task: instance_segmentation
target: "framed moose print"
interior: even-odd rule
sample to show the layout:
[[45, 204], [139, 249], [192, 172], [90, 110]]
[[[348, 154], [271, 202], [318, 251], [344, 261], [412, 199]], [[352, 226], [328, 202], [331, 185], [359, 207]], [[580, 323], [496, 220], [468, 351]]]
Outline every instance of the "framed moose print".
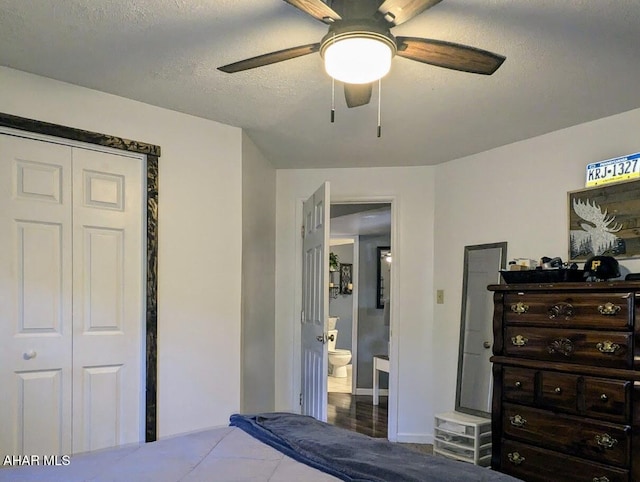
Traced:
[[617, 258], [635, 258], [640, 257], [640, 181], [636, 180], [569, 192], [568, 197], [569, 227], [569, 257], [571, 261], [585, 260], [596, 255], [605, 255]]

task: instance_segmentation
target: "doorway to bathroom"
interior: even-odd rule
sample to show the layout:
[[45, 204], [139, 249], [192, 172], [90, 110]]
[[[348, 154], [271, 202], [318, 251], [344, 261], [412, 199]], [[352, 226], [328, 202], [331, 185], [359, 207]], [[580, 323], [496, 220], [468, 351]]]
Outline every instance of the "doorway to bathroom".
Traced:
[[[330, 284], [329, 310], [330, 324], [336, 327], [327, 334], [335, 336], [329, 348], [329, 360], [327, 388], [328, 396], [328, 422], [377, 437], [387, 437], [388, 372], [379, 372], [379, 405], [373, 406], [373, 359], [377, 356], [389, 356], [390, 326], [389, 306], [390, 296], [389, 263], [392, 258], [380, 259], [381, 250], [389, 253], [391, 245], [391, 203], [377, 203], [341, 204], [331, 204], [330, 237], [330, 251], [338, 265], [338, 273]], [[363, 409], [371, 412], [371, 416], [363, 417]], [[351, 283], [342, 279], [345, 273], [349, 275]], [[381, 278], [381, 263], [384, 272], [387, 279]]]

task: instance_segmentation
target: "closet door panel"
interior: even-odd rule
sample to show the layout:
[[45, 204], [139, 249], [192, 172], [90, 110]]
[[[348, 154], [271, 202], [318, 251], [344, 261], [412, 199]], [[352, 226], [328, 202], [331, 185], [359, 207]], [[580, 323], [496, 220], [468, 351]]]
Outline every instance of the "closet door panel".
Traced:
[[60, 455], [70, 453], [71, 445], [72, 298], [71, 213], [71, 148], [34, 140], [0, 134], [0, 384], [0, 453], [15, 455]]
[[73, 240], [74, 244], [74, 407], [79, 408], [74, 413], [74, 453], [144, 440], [142, 435], [144, 398], [143, 371], [143, 321], [145, 312], [142, 281], [144, 277], [143, 196], [143, 165], [141, 161], [118, 155], [73, 148], [74, 222]]
[[109, 229], [85, 226], [83, 230], [84, 254], [83, 290], [84, 296], [83, 312], [82, 316], [84, 321], [83, 333], [122, 333], [123, 325], [123, 288], [125, 284], [124, 274], [126, 270], [123, 264], [124, 234], [123, 229]]

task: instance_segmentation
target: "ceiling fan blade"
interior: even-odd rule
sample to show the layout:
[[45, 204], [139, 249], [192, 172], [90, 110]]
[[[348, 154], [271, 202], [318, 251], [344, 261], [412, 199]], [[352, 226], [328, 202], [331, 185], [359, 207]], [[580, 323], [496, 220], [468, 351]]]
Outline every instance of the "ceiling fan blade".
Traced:
[[345, 83], [344, 86], [345, 99], [348, 107], [351, 108], [369, 104], [371, 97], [373, 83], [361, 84], [351, 84]]
[[445, 68], [467, 72], [488, 75], [493, 74], [505, 60], [504, 56], [465, 45], [430, 39], [407, 37], [396, 37], [398, 48], [397, 55], [413, 60]]
[[378, 12], [391, 24], [398, 25], [407, 21], [419, 14], [425, 10], [430, 8], [441, 2], [443, 0], [387, 0], [378, 8]]
[[341, 16], [321, 0], [284, 0], [284, 1], [317, 19], [325, 23], [329, 24], [341, 19]]
[[294, 47], [274, 52], [269, 53], [232, 63], [218, 68], [218, 70], [228, 73], [233, 73], [273, 64], [279, 62], [314, 53], [319, 51], [320, 43], [311, 44]]

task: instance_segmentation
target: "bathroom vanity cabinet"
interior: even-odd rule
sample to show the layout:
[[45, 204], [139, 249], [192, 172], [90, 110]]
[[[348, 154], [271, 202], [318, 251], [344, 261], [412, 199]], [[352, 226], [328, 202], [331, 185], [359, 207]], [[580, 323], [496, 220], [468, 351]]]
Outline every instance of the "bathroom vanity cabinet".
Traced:
[[640, 321], [640, 282], [620, 282], [490, 285], [488, 289], [494, 292], [493, 397], [492, 410], [493, 468], [530, 482], [564, 481], [605, 482], [625, 482], [640, 481]]

